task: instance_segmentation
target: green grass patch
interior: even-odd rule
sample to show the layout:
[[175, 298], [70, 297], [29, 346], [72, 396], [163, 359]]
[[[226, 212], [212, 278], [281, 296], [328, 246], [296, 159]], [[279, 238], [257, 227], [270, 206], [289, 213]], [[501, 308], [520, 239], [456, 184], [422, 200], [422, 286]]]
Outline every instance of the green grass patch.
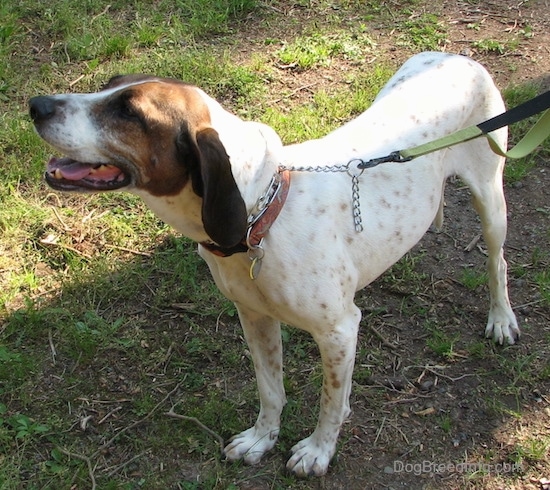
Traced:
[[486, 54], [491, 53], [502, 55], [517, 48], [519, 42], [515, 41], [510, 41], [504, 42], [492, 39], [482, 39], [473, 43], [472, 46], [481, 52]]
[[292, 112], [285, 111], [283, 106], [268, 106], [261, 117], [262, 122], [273, 127], [281, 137], [285, 144], [321, 137], [364, 111], [372, 102], [378, 92], [390, 76], [390, 69], [379, 65], [369, 72], [350, 79], [346, 88], [332, 92], [320, 91], [313, 96], [312, 100], [302, 105], [294, 107]]
[[[263, 122], [275, 128], [285, 143], [288, 144], [297, 142], [325, 135], [333, 129], [336, 123], [332, 116], [339, 112], [341, 118], [347, 111], [340, 111], [340, 107], [338, 103], [338, 96], [332, 96], [324, 92], [320, 92], [315, 95], [312, 101], [302, 106], [296, 108], [290, 113], [284, 112], [277, 108], [267, 108], [262, 118]], [[330, 111], [326, 118], [321, 118], [314, 120], [311, 119], [312, 114], [318, 113], [319, 110], [326, 111]]]
[[435, 353], [440, 356], [450, 359], [454, 357], [456, 343], [460, 337], [457, 333], [449, 334], [440, 328], [435, 326], [428, 326], [427, 329], [430, 334], [426, 342], [427, 346]]
[[516, 445], [511, 458], [514, 462], [521, 464], [526, 460], [529, 462], [537, 462], [546, 460], [550, 452], [550, 438], [527, 438], [527, 439]]
[[467, 289], [473, 291], [482, 286], [488, 284], [488, 276], [486, 272], [481, 272], [477, 270], [468, 267], [464, 267], [461, 274], [460, 281]]
[[429, 13], [425, 13], [420, 15], [412, 15], [400, 25], [400, 31], [399, 42], [402, 46], [414, 48], [421, 51], [438, 50], [445, 44], [446, 38], [446, 31], [445, 27], [436, 14]]
[[363, 61], [367, 52], [371, 50], [375, 44], [365, 33], [350, 35], [343, 32], [336, 34], [326, 34], [314, 33], [308, 36], [299, 37], [288, 43], [285, 43], [282, 48], [278, 50], [276, 54], [279, 62], [287, 68], [295, 68], [301, 70], [306, 70], [318, 66], [328, 66], [333, 59], [338, 58], [355, 63], [359, 63]]

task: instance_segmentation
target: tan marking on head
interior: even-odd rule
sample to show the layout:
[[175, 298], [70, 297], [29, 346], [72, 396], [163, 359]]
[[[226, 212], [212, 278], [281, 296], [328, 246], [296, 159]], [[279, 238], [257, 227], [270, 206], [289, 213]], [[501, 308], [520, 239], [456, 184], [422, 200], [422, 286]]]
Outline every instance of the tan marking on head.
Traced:
[[[184, 157], [193, 158], [193, 142], [196, 132], [210, 126], [210, 115], [207, 107], [194, 87], [177, 81], [162, 79], [145, 80], [139, 83], [125, 86], [123, 77], [115, 83], [121, 87], [93, 107], [94, 121], [104, 137], [106, 152], [122, 164], [131, 164], [134, 168], [137, 187], [157, 196], [174, 195], [179, 193], [189, 180], [189, 170]], [[181, 155], [181, 149], [177, 147], [177, 141], [183, 137], [190, 139], [189, 155]]]

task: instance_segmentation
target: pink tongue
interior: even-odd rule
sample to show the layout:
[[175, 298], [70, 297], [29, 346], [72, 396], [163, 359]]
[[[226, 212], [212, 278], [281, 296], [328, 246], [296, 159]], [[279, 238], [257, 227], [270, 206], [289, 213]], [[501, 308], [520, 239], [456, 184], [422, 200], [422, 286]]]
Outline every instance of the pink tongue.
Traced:
[[60, 166], [58, 159], [51, 159], [49, 166], [50, 171], [59, 171], [64, 179], [72, 181], [77, 181], [86, 178], [93, 180], [100, 180], [107, 181], [120, 179], [123, 175], [120, 169], [112, 165], [108, 165], [108, 164], [96, 166], [79, 162], [66, 163]]
[[89, 165], [85, 165], [78, 162], [69, 165], [63, 166], [60, 170], [63, 177], [67, 180], [73, 180], [77, 181], [82, 179], [89, 175], [91, 168]]

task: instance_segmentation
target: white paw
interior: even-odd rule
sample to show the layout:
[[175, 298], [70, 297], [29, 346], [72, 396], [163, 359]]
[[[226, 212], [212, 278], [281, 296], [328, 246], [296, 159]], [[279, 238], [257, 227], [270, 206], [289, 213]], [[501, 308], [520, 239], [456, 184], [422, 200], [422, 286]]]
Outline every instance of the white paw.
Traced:
[[248, 464], [253, 465], [258, 463], [266, 452], [273, 448], [277, 440], [278, 436], [279, 430], [263, 431], [258, 430], [254, 427], [251, 428], [231, 438], [230, 442], [224, 449], [225, 456], [230, 460], [235, 460], [242, 459]]
[[291, 450], [293, 454], [287, 463], [286, 468], [301, 477], [314, 476], [322, 476], [327, 472], [330, 461], [334, 453], [334, 444], [328, 443], [322, 447], [316, 443], [313, 435], [296, 444]]
[[514, 314], [510, 308], [501, 308], [495, 307], [489, 314], [488, 322], [485, 331], [485, 336], [488, 338], [493, 338], [494, 342], [501, 345], [505, 342], [512, 346], [520, 336], [520, 331]]

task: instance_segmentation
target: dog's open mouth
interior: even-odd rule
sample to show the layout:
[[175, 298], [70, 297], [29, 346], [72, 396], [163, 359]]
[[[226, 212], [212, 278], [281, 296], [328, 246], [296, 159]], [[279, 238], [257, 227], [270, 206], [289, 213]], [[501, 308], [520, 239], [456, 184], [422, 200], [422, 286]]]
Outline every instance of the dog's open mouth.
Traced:
[[46, 182], [54, 189], [70, 191], [106, 191], [118, 189], [126, 186], [130, 184], [131, 178], [119, 167], [115, 165], [98, 163], [94, 164], [79, 162], [69, 158], [58, 158], [52, 157], [48, 163], [45, 175]]

